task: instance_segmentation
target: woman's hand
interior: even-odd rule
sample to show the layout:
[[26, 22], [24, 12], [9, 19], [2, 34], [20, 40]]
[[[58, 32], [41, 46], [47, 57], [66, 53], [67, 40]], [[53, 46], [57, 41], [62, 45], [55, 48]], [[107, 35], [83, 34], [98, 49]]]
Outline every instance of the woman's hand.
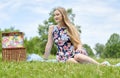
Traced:
[[76, 52], [80, 52], [81, 54], [88, 55], [86, 51], [87, 50], [85, 50], [82, 48], [78, 48], [74, 51]]

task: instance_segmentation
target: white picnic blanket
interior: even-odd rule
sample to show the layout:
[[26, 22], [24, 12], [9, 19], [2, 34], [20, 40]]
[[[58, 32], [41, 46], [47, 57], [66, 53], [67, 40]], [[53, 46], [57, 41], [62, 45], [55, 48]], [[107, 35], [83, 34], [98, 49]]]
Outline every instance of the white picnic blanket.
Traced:
[[27, 56], [27, 60], [28, 62], [33, 61], [34, 61], [47, 62], [57, 62], [57, 60], [56, 59], [52, 59], [44, 60], [40, 55], [36, 54], [32, 53], [34, 54], [31, 54]]

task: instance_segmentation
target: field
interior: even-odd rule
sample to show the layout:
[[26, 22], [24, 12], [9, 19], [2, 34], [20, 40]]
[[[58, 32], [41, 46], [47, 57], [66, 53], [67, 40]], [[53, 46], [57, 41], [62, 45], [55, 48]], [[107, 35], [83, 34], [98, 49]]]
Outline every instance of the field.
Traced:
[[[65, 63], [61, 63], [45, 62], [24, 62], [26, 61], [22, 62], [3, 62], [1, 56], [0, 58], [0, 76], [1, 76], [0, 78], [120, 78], [120, 67], [103, 66], [99, 66], [91, 64], [77, 64]], [[97, 61], [101, 62], [105, 60], [109, 61], [110, 63], [115, 64], [119, 62], [120, 62], [120, 59], [100, 59]]]

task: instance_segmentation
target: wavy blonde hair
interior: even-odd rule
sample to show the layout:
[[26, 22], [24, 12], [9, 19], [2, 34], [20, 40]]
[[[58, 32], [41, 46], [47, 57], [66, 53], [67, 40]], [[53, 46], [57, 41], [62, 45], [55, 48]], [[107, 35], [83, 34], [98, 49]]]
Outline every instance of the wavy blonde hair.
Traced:
[[82, 44], [79, 37], [80, 36], [78, 31], [76, 27], [71, 23], [67, 15], [67, 13], [65, 9], [61, 7], [58, 7], [54, 9], [54, 11], [57, 10], [61, 13], [63, 18], [63, 22], [64, 22], [66, 26], [68, 31], [67, 32], [68, 36], [69, 35], [71, 41], [74, 46], [75, 49], [77, 49], [78, 45], [81, 44]]

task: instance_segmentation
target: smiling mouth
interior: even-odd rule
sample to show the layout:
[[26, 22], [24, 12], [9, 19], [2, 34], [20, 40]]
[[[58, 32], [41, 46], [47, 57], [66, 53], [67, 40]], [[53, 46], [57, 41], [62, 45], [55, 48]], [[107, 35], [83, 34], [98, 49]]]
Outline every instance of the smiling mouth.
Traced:
[[55, 20], [58, 20], [58, 18], [55, 18]]

